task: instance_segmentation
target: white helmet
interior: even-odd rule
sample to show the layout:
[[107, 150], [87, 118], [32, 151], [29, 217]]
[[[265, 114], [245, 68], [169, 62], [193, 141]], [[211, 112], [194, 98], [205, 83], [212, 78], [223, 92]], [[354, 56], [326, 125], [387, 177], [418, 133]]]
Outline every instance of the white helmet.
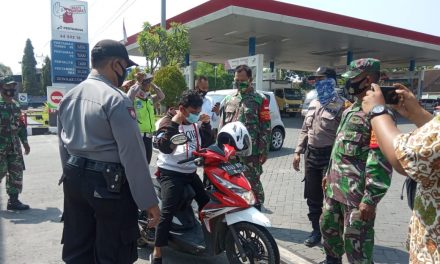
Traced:
[[222, 148], [224, 144], [228, 144], [232, 146], [236, 149], [236, 155], [241, 156], [248, 156], [252, 154], [252, 149], [251, 138], [247, 129], [241, 122], [236, 121], [229, 123], [222, 127], [217, 136], [217, 144]]

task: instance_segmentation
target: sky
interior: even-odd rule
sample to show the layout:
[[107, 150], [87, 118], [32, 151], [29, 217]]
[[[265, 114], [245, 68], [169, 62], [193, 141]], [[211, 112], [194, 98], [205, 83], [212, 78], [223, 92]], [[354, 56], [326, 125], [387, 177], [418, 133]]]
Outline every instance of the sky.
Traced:
[[[366, 0], [362, 1], [356, 0], [280, 0], [285, 2], [376, 22], [434, 35], [440, 36], [440, 23], [439, 19], [440, 1], [436, 0]], [[51, 24], [51, 0], [10, 0], [2, 2], [2, 11], [0, 15], [0, 23], [2, 27], [2, 39], [0, 49], [0, 62], [10, 67], [15, 74], [21, 73], [21, 66], [19, 62], [22, 60], [26, 39], [30, 39], [34, 48], [37, 63], [41, 63], [45, 56], [50, 55]], [[89, 44], [92, 48], [98, 40], [108, 38], [119, 40], [123, 39], [122, 25], [124, 20], [128, 37], [140, 31], [144, 22], [148, 21], [152, 24], [160, 23], [161, 9], [161, 0], [88, 0], [89, 14]], [[167, 0], [167, 18], [172, 17], [207, 1], [207, 0]]]

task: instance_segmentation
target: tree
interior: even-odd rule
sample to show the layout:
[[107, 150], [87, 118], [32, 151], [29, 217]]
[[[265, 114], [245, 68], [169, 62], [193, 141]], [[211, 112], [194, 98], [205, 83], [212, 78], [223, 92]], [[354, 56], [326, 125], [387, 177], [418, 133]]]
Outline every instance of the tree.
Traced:
[[36, 65], [37, 63], [35, 59], [34, 53], [34, 49], [30, 39], [27, 39], [22, 60], [22, 69], [23, 87], [23, 91], [31, 95], [40, 95], [41, 91], [40, 90], [41, 85], [37, 82]]
[[161, 102], [168, 108], [177, 105], [179, 99], [183, 91], [187, 88], [184, 77], [179, 68], [175, 65], [173, 66], [169, 66], [163, 67], [156, 72], [153, 81], [156, 84], [162, 89], [165, 95], [165, 99]]
[[147, 67], [151, 73], [154, 73], [158, 66], [177, 65], [181, 64], [189, 50], [189, 42], [188, 29], [184, 26], [177, 23], [171, 23], [171, 28], [167, 31], [161, 27], [157, 26], [152, 26], [148, 22], [144, 22], [143, 31], [139, 33], [137, 42], [141, 51], [146, 59]]
[[12, 75], [13, 74], [11, 68], [1, 63], [0, 64], [0, 76]]
[[231, 88], [234, 77], [233, 75], [228, 73], [225, 69], [223, 64], [214, 64], [203, 62], [197, 62], [195, 73], [195, 77], [203, 76], [207, 77], [210, 90], [215, 90], [226, 89]]
[[42, 68], [41, 77], [41, 94], [46, 94], [47, 89], [47, 86], [51, 86], [52, 85], [51, 78], [51, 61], [49, 57], [47, 55], [44, 61], [44, 64]]

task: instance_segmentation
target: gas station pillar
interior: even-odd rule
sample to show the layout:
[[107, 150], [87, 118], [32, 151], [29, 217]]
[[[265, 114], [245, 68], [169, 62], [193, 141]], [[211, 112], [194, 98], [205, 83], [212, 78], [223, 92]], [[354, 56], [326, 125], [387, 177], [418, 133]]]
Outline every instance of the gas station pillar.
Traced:
[[248, 56], [254, 56], [256, 52], [256, 38], [254, 37], [250, 37], [248, 43]]
[[350, 63], [351, 63], [353, 59], [353, 55], [352, 51], [348, 51], [347, 54], [347, 61], [346, 65], [350, 65]]

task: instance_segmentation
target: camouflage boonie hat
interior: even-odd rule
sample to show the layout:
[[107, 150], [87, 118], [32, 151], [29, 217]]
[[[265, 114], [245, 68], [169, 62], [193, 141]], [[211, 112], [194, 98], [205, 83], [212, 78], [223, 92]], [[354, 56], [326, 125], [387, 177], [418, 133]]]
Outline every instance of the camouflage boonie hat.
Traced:
[[355, 77], [364, 72], [379, 72], [380, 70], [380, 61], [376, 59], [370, 58], [363, 58], [361, 59], [355, 60], [350, 63], [348, 71], [341, 75], [343, 78], [347, 78], [350, 79]]
[[13, 76], [3, 76], [5, 77], [0, 77], [0, 84], [13, 84], [16, 83], [14, 84], [18, 83], [14, 80]]

